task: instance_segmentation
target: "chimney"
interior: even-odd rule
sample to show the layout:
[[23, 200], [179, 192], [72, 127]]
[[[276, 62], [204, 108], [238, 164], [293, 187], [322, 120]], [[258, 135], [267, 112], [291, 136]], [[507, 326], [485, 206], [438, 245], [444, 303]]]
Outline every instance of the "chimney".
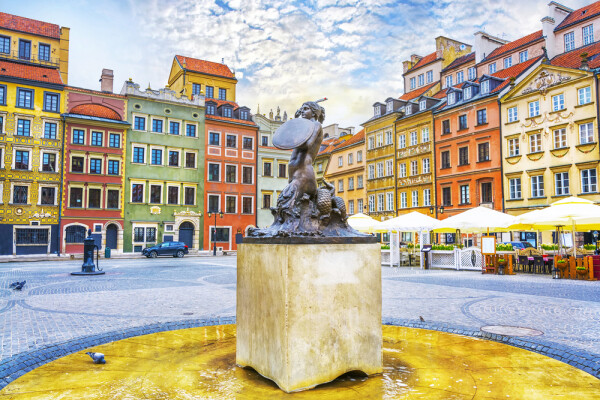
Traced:
[[554, 30], [573, 10], [553, 1], [548, 4], [548, 15], [541, 20], [543, 33], [545, 40], [545, 45], [547, 52], [548, 59], [552, 59], [557, 55], [563, 53], [562, 41], [556, 41], [556, 35]]
[[107, 92], [112, 93], [113, 91], [113, 78], [114, 80], [113, 70], [104, 68], [102, 71], [101, 80], [100, 78], [101, 86], [101, 91], [103, 92]]

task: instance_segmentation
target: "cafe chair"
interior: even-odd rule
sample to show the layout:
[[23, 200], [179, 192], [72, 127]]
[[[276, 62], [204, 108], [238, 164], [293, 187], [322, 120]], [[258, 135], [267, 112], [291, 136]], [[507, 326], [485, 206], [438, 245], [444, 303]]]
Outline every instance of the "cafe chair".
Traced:
[[527, 270], [525, 269], [529, 267], [529, 261], [528, 257], [523, 255], [519, 255], [518, 258], [518, 267], [517, 267], [519, 271], [525, 272]]
[[534, 256], [533, 265], [534, 274], [535, 273], [543, 273], [544, 269], [544, 264], [543, 257], [541, 256]]

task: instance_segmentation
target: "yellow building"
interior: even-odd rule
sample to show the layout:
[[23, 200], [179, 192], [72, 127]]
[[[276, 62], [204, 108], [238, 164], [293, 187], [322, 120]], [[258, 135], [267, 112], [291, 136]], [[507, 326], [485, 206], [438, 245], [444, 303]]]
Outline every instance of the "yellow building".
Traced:
[[192, 95], [205, 95], [207, 101], [210, 99], [224, 100], [234, 102], [236, 101], [236, 88], [237, 80], [234, 73], [225, 64], [212, 62], [178, 55], [176, 55], [173, 61], [168, 81], [168, 87], [178, 93], [183, 94], [191, 98]]
[[325, 180], [335, 186], [336, 194], [344, 199], [348, 215], [364, 212], [365, 192], [365, 150], [366, 152], [364, 130], [360, 131], [333, 149], [330, 154], [330, 160], [324, 174]]
[[[569, 53], [562, 54], [540, 65], [501, 97], [502, 140], [505, 212], [516, 215], [539, 208], [568, 196], [578, 196], [600, 203], [598, 191], [598, 138], [596, 78], [589, 68], [597, 68], [600, 64], [597, 58], [589, 62], [583, 53], [590, 57], [600, 54], [600, 44], [596, 43]], [[544, 242], [550, 239], [549, 234], [544, 237]]]
[[332, 151], [343, 142], [352, 137], [352, 134], [344, 131], [341, 136], [327, 137], [322, 141], [319, 153], [317, 155], [313, 161], [313, 166], [315, 173], [318, 187], [324, 185], [325, 174], [329, 166]]

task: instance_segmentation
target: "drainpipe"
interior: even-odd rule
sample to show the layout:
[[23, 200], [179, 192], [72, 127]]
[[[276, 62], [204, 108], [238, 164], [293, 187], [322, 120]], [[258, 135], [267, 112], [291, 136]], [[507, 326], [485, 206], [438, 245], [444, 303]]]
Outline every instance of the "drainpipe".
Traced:
[[502, 124], [501, 103], [499, 98], [497, 101], [499, 109], [498, 111], [499, 117], [499, 121], [500, 151], [500, 161], [501, 175], [502, 205], [502, 212], [505, 212], [505, 206], [504, 187], [504, 183], [503, 164], [502, 160], [503, 156], [503, 151], [502, 128]]
[[61, 223], [62, 208], [63, 200], [64, 173], [65, 163], [65, 133], [66, 119], [63, 113], [62, 118], [62, 133], [61, 156], [61, 163], [62, 163], [60, 184], [59, 193], [60, 193], [59, 202], [58, 226], [58, 230], [57, 241], [58, 239], [57, 248], [57, 255], [60, 256], [61, 252], [61, 238], [62, 234]]
[[[434, 194], [433, 199], [433, 205], [435, 212], [435, 218], [437, 219], [438, 210], [437, 203], [437, 180], [436, 157], [436, 153], [435, 118], [432, 111], [432, 135], [430, 139], [432, 143], [432, 159], [433, 169], [432, 190]], [[432, 206], [431, 203], [431, 197], [430, 200], [430, 207]]]
[[600, 106], [598, 93], [599, 85], [598, 81], [599, 77], [599, 69], [595, 69], [593, 70], [594, 76], [596, 96], [596, 102], [597, 120], [597, 124], [600, 117]]
[[398, 201], [397, 194], [398, 196], [397, 187], [397, 177], [398, 179], [397, 170], [397, 159], [396, 136], [396, 120], [394, 120], [393, 127], [393, 143], [394, 163], [393, 167], [394, 179], [394, 202], [395, 216], [399, 216], [398, 212], [399, 212], [397, 204], [397, 199]]

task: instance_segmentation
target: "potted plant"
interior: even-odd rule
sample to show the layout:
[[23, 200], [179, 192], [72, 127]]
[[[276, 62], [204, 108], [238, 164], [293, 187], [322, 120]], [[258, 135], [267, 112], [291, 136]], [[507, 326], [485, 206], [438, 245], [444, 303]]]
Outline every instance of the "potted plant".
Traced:
[[556, 261], [556, 265], [558, 269], [563, 270], [567, 267], [567, 260], [565, 259], [558, 259], [560, 260]]
[[577, 268], [576, 266], [576, 273], [579, 275], [583, 275], [587, 274], [587, 268], [582, 266], [578, 266]]

